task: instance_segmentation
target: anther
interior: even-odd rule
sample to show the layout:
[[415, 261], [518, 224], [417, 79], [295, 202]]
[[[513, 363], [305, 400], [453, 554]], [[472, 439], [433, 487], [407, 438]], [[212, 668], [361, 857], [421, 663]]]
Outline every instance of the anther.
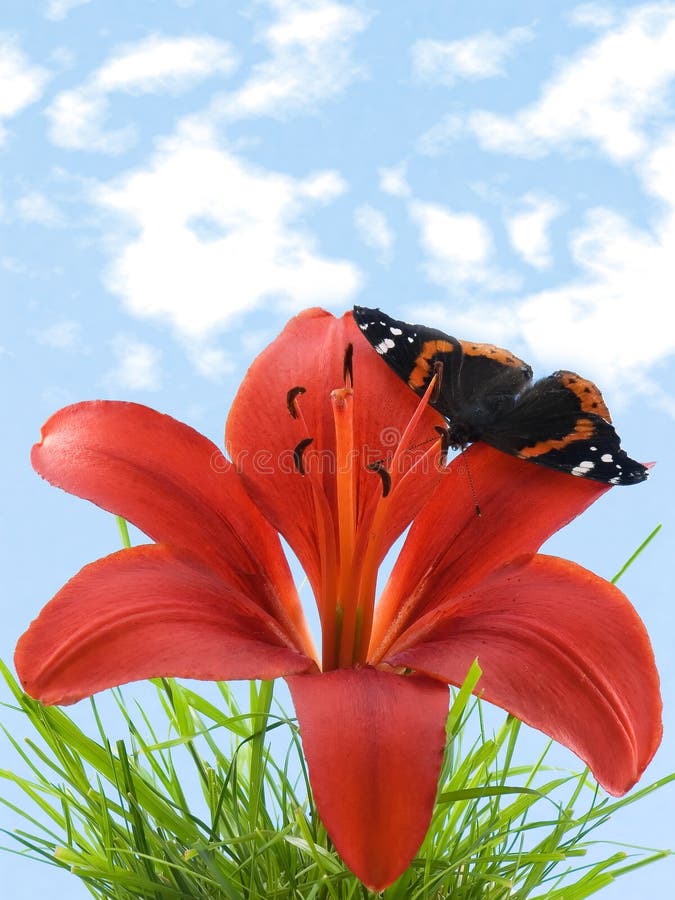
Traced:
[[349, 343], [346, 348], [344, 356], [343, 367], [343, 381], [350, 386], [353, 385], [353, 344]]
[[368, 465], [368, 469], [380, 475], [382, 482], [382, 496], [383, 498], [387, 497], [391, 489], [391, 475], [384, 465], [383, 461], [380, 460]]
[[303, 459], [304, 452], [309, 445], [313, 442], [313, 438], [306, 438], [298, 443], [293, 452], [294, 465], [299, 474], [304, 476], [305, 474]]
[[440, 395], [441, 391], [443, 375], [443, 362], [439, 360], [434, 362], [433, 370], [436, 380], [433, 390], [428, 402], [432, 406], [436, 403]]
[[301, 386], [297, 386], [292, 388], [288, 391], [286, 400], [289, 413], [294, 419], [298, 419], [298, 412], [296, 402], [297, 397], [305, 393], [307, 389]]

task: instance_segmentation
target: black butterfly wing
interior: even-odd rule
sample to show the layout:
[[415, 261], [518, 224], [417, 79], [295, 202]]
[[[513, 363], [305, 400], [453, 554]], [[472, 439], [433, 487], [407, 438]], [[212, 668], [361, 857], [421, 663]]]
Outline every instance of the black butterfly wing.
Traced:
[[423, 396], [435, 371], [436, 363], [442, 364], [441, 389], [434, 407], [446, 417], [451, 418], [455, 415], [457, 374], [461, 366], [462, 349], [459, 341], [441, 331], [417, 324], [412, 324], [394, 319], [378, 309], [355, 306], [353, 312], [354, 319], [365, 337], [391, 369], [419, 395]]
[[479, 439], [503, 452], [574, 475], [612, 484], [632, 484], [645, 480], [648, 474], [645, 466], [629, 457], [620, 446], [620, 439], [612, 425], [609, 412], [596, 385], [572, 372], [560, 371], [531, 385], [532, 369], [508, 351], [493, 345], [461, 341], [438, 330], [393, 319], [377, 309], [354, 307], [354, 319], [366, 338], [397, 375], [421, 396], [426, 389], [438, 363], [442, 364], [442, 378], [439, 394], [431, 403], [449, 422], [448, 438], [451, 446], [458, 447]]
[[[393, 319], [379, 310], [356, 306], [353, 313], [356, 323], [374, 348], [397, 374], [419, 395], [423, 395], [439, 363], [442, 367], [440, 388], [431, 405], [450, 421], [459, 424], [458, 433], [465, 434], [467, 442], [482, 429], [484, 423], [512, 406], [517, 395], [531, 379], [532, 371], [529, 366], [509, 352], [493, 345], [459, 340], [439, 330]], [[457, 440], [462, 445], [466, 440]]]
[[475, 428], [478, 433], [474, 439], [479, 439], [481, 433], [493, 419], [501, 417], [512, 409], [522, 391], [526, 389], [532, 378], [532, 368], [509, 351], [491, 344], [466, 341], [460, 341], [462, 353], [460, 370], [456, 373], [457, 417]]
[[620, 439], [610, 421], [609, 413], [598, 388], [591, 382], [572, 372], [560, 371], [537, 382], [523, 392], [512, 409], [505, 415], [494, 421], [482, 437], [484, 441], [497, 449], [530, 461], [575, 475], [611, 484], [631, 484], [646, 480], [647, 468], [628, 456], [620, 445]]

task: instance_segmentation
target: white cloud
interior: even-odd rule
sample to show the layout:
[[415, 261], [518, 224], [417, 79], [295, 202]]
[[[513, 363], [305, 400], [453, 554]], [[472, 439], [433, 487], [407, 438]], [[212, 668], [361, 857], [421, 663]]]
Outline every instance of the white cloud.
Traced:
[[505, 61], [513, 55], [517, 47], [524, 42], [532, 40], [534, 36], [532, 29], [525, 27], [515, 27], [501, 35], [487, 30], [459, 40], [443, 41], [436, 39], [422, 39], [415, 42], [412, 47], [412, 60], [414, 72], [417, 78], [429, 83], [451, 86], [461, 79], [482, 79], [503, 75]]
[[16, 210], [19, 217], [24, 222], [42, 225], [48, 227], [60, 227], [64, 222], [62, 213], [46, 195], [34, 189], [25, 193], [16, 202]]
[[183, 91], [203, 79], [219, 73], [227, 75], [234, 69], [235, 61], [230, 45], [211, 37], [199, 36], [170, 38], [153, 35], [142, 41], [122, 47], [115, 56], [99, 68], [93, 79], [93, 86], [102, 93], [121, 91], [134, 94]]
[[109, 95], [118, 91], [135, 95], [157, 93], [177, 93], [187, 90], [200, 81], [211, 76], [229, 74], [235, 66], [235, 59], [229, 44], [207, 36], [168, 37], [153, 35], [141, 41], [123, 46], [80, 86], [58, 94], [46, 112], [50, 122], [50, 139], [59, 146], [114, 154], [122, 152], [136, 141], [135, 129], [130, 125], [114, 130], [105, 130]]
[[52, 142], [61, 147], [115, 154], [123, 152], [135, 143], [135, 129], [130, 125], [111, 131], [104, 128], [107, 111], [107, 100], [105, 96], [94, 89], [78, 88], [59, 93], [46, 112], [50, 122], [49, 135]]
[[422, 243], [431, 255], [444, 260], [451, 260], [471, 267], [484, 264], [492, 252], [492, 242], [488, 229], [477, 216], [467, 213], [455, 213], [438, 204], [415, 201], [410, 205], [410, 212], [415, 222], [420, 226]]
[[46, 57], [47, 61], [53, 66], [55, 70], [59, 70], [63, 72], [73, 69], [76, 63], [76, 54], [70, 47], [64, 46], [56, 46]]
[[636, 378], [647, 371], [653, 363], [675, 352], [675, 334], [672, 327], [672, 304], [669, 287], [675, 278], [675, 234], [663, 234], [656, 238], [634, 228], [622, 217], [606, 209], [592, 210], [585, 224], [573, 237], [571, 249], [581, 274], [575, 280], [556, 288], [526, 297], [518, 306], [518, 316], [523, 336], [543, 360], [557, 361], [564, 346], [570, 366], [584, 367], [584, 372], [593, 375], [607, 385], [622, 385], [633, 390]]
[[615, 211], [600, 207], [590, 210], [582, 224], [572, 233], [569, 250], [578, 272], [573, 278], [549, 289], [513, 299], [506, 304], [478, 302], [455, 312], [453, 326], [457, 332], [484, 334], [490, 339], [505, 346], [521, 345], [525, 359], [539, 360], [544, 370], [563, 366], [579, 370], [613, 393], [612, 402], [639, 392], [665, 411], [675, 411], [675, 399], [664, 392], [652, 378], [654, 368], [675, 354], [675, 330], [673, 326], [673, 285], [675, 281], [675, 129], [636, 169], [646, 191], [663, 204], [661, 217], [642, 230]]
[[72, 320], [63, 320], [52, 325], [35, 333], [35, 337], [38, 343], [55, 349], [66, 350], [72, 350], [76, 349], [80, 346], [81, 324]]
[[306, 212], [318, 203], [330, 202], [346, 187], [336, 172], [320, 172], [301, 179], [257, 168], [226, 150], [219, 149], [209, 136], [186, 129], [163, 144], [148, 166], [100, 187], [92, 198], [99, 207], [119, 218], [120, 228], [112, 227], [114, 256], [106, 279], [110, 290], [122, 297], [125, 306], [133, 315], [168, 319], [182, 337], [199, 343], [217, 329], [232, 325], [240, 315], [272, 302], [280, 309], [295, 311], [311, 304], [342, 305], [351, 302], [362, 281], [358, 270], [348, 261], [330, 259], [321, 254], [312, 235], [302, 226]]
[[386, 216], [379, 210], [368, 204], [363, 204], [356, 209], [354, 215], [354, 222], [357, 232], [364, 243], [378, 251], [382, 261], [388, 261], [394, 241], [394, 235], [388, 223]]
[[527, 263], [538, 269], [543, 269], [551, 265], [551, 247], [549, 228], [552, 221], [563, 210], [553, 198], [530, 192], [521, 198], [520, 209], [507, 218], [506, 225], [511, 244]]
[[382, 192], [394, 197], [405, 198], [411, 196], [411, 190], [407, 181], [407, 166], [405, 161], [395, 166], [380, 168], [378, 172], [379, 176], [379, 185]]
[[656, 3], [632, 8], [627, 11], [620, 25], [605, 33], [563, 65], [558, 72], [544, 87], [538, 100], [509, 117], [479, 110], [468, 117], [467, 124], [486, 149], [532, 157], [544, 155], [553, 147], [581, 141], [594, 143], [614, 161], [623, 162], [637, 158], [646, 151], [648, 143], [643, 129], [651, 120], [668, 112], [668, 94], [675, 76], [675, 3]]
[[15, 275], [26, 275], [29, 271], [24, 262], [14, 256], [4, 255], [0, 259], [0, 269]]
[[60, 21], [66, 18], [70, 11], [77, 7], [88, 4], [92, 0], [49, 0], [45, 13], [46, 17], [53, 21]]
[[329, 0], [264, 0], [278, 17], [258, 34], [258, 41], [268, 48], [269, 58], [254, 65], [248, 78], [238, 90], [218, 98], [208, 113], [232, 119], [260, 116], [284, 117], [293, 112], [314, 110], [318, 102], [339, 94], [356, 78], [363, 74], [362, 69], [352, 58], [352, 47], [355, 37], [367, 27], [371, 16], [351, 6]]
[[[479, 216], [472, 213], [453, 210], [439, 203], [422, 201], [415, 197], [407, 179], [407, 162], [392, 166], [378, 169], [380, 191], [404, 202], [410, 219], [417, 227], [420, 245], [424, 255], [423, 270], [430, 281], [453, 290], [477, 286], [497, 291], [509, 290], [519, 285], [519, 279], [515, 276], [499, 270], [495, 264], [495, 253], [492, 235], [488, 226]], [[367, 218], [372, 218], [368, 211], [366, 207]]]
[[597, 2], [587, 2], [579, 5], [573, 8], [568, 15], [568, 21], [573, 25], [580, 27], [585, 27], [599, 29], [603, 29], [613, 25], [616, 20], [616, 15], [614, 10], [608, 4]]
[[114, 337], [111, 342], [111, 346], [116, 359], [116, 367], [107, 373], [106, 380], [111, 386], [132, 390], [145, 390], [154, 391], [160, 389], [162, 380], [160, 366], [161, 353], [151, 345], [128, 336], [120, 334]]
[[39, 98], [49, 77], [49, 72], [42, 67], [32, 64], [18, 45], [17, 40], [11, 35], [5, 32], [0, 32], [0, 145], [4, 138], [3, 120], [11, 118]]
[[[645, 192], [653, 220], [640, 227], [616, 210], [598, 206], [588, 211], [569, 236], [567, 248], [575, 273], [553, 282], [546, 290], [517, 295], [513, 289], [506, 300], [476, 296], [452, 309], [452, 321], [443, 320], [444, 309], [425, 310], [425, 316], [458, 334], [477, 335], [517, 350], [545, 371], [563, 366], [578, 369], [601, 384], [610, 396], [610, 407], [633, 394], [640, 394], [650, 402], [673, 415], [675, 400], [657, 381], [658, 366], [675, 355], [672, 289], [675, 279], [675, 130], [663, 133], [672, 113], [670, 101], [675, 81], [675, 3], [665, 2], [626, 7], [587, 3], [571, 12], [570, 22], [597, 30], [582, 50], [559, 64], [556, 74], [542, 87], [538, 99], [509, 117], [480, 111], [459, 121], [450, 115], [418, 142], [418, 151], [433, 153], [448, 145], [458, 128], [472, 130], [486, 149], [532, 157], [585, 144], [595, 146], [613, 162], [627, 165]], [[537, 269], [551, 264], [550, 223], [563, 210], [552, 199], [531, 193], [506, 217], [506, 227], [514, 249]], [[438, 282], [456, 266], [439, 267], [431, 255], [427, 270]], [[473, 268], [481, 275], [480, 241], [473, 240], [477, 250]]]
[[312, 173], [301, 181], [298, 185], [299, 194], [307, 199], [325, 203], [332, 201], [346, 192], [347, 184], [339, 173], [334, 170], [325, 170], [320, 172]]
[[491, 288], [498, 289], [510, 285], [510, 279], [496, 272], [492, 267], [493, 247], [492, 237], [488, 228], [478, 216], [469, 213], [453, 211], [442, 205], [412, 200], [408, 207], [410, 216], [419, 228], [420, 242], [426, 255], [425, 270], [431, 281], [449, 287], [473, 284], [489, 284]]
[[438, 156], [445, 152], [450, 145], [465, 133], [465, 119], [457, 113], [448, 113], [418, 138], [415, 146], [418, 153], [425, 156]]
[[190, 342], [187, 348], [190, 358], [197, 372], [212, 381], [220, 381], [223, 377], [235, 371], [235, 364], [230, 353], [218, 348], [206, 345], [199, 342]]

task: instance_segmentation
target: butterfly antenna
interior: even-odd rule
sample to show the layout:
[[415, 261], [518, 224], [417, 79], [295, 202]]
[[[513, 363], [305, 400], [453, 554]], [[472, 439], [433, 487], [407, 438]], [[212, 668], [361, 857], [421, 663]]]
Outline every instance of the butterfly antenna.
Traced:
[[474, 504], [475, 513], [477, 517], [481, 517], [481, 511], [477, 499], [475, 488], [467, 458], [465, 454], [466, 445], [462, 445], [460, 448], [469, 486]]

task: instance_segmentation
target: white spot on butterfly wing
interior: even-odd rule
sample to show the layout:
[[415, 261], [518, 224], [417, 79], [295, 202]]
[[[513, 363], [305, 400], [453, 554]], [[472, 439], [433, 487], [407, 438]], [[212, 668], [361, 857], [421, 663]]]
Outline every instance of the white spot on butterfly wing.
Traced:
[[586, 460], [581, 462], [571, 470], [571, 474], [577, 476], [584, 476], [588, 474], [595, 466], [594, 461]]
[[375, 344], [375, 349], [379, 354], [384, 355], [391, 349], [395, 346], [395, 342], [389, 338], [385, 338], [383, 341], [376, 345]]

